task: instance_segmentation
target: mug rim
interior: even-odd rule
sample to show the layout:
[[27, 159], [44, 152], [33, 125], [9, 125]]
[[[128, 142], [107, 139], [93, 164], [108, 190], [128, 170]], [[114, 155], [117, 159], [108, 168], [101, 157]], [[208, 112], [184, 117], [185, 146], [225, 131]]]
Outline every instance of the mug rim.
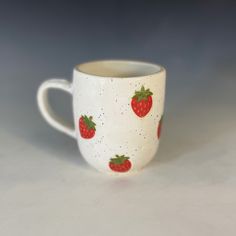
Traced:
[[[151, 76], [155, 75], [160, 74], [166, 71], [164, 67], [158, 64], [143, 61], [139, 60], [134, 60], [116, 59], [106, 59], [102, 60], [95, 60], [89, 61], [79, 64], [78, 64], [74, 67], [74, 71], [81, 73], [87, 76], [93, 76], [101, 78], [109, 78], [122, 79], [137, 78]], [[96, 64], [98, 65], [107, 64], [111, 64], [109, 63], [116, 64], [122, 64], [122, 63], [127, 66], [129, 64], [134, 66], [136, 64], [137, 68], [142, 66], [151, 69], [150, 72], [145, 72], [138, 74], [138, 73], [131, 75], [127, 76], [123, 76], [119, 75], [119, 76], [114, 75], [94, 73], [90, 71], [85, 69], [87, 67], [92, 66]]]

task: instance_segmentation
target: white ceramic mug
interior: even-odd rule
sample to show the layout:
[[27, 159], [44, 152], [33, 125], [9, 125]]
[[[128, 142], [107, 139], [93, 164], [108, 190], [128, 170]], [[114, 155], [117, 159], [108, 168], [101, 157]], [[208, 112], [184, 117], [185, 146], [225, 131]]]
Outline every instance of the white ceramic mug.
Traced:
[[[90, 165], [103, 172], [119, 174], [130, 173], [138, 171], [148, 164], [155, 155], [159, 144], [162, 119], [164, 109], [165, 87], [165, 69], [161, 66], [149, 63], [135, 61], [115, 60], [106, 60], [84, 63], [75, 67], [73, 74], [73, 83], [60, 79], [51, 79], [44, 82], [40, 87], [37, 95], [38, 105], [42, 115], [49, 124], [60, 131], [69, 135], [77, 140], [79, 148], [83, 156]], [[63, 90], [71, 94], [73, 98], [74, 128], [67, 125], [52, 110], [48, 102], [48, 89], [58, 89]]]

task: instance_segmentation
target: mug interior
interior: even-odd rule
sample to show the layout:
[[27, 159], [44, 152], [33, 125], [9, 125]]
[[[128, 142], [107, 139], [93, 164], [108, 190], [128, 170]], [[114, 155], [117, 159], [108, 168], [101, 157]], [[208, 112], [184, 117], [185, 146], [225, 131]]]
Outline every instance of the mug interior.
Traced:
[[83, 73], [91, 75], [99, 76], [104, 77], [112, 77], [121, 78], [134, 77], [145, 76], [154, 74], [158, 73], [162, 70], [161, 66], [150, 63], [136, 61], [114, 60], [104, 60], [100, 61], [96, 61], [84, 63], [76, 66], [76, 70]]

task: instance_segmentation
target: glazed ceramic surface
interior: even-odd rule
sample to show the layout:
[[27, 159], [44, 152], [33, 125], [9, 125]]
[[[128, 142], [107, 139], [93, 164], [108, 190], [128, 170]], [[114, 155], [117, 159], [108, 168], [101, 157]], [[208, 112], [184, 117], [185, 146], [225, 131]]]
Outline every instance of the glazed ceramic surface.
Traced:
[[[40, 111], [47, 122], [57, 129], [71, 136], [77, 140], [79, 148], [83, 156], [90, 165], [103, 172], [110, 173], [122, 174], [135, 172], [141, 169], [149, 163], [155, 155], [159, 145], [164, 108], [165, 86], [165, 71], [163, 67], [154, 64], [134, 61], [125, 61], [112, 60], [108, 61], [98, 61], [86, 63], [76, 66], [73, 73], [73, 82], [71, 83], [65, 80], [52, 79], [44, 82], [40, 87], [38, 93], [38, 103]], [[49, 88], [60, 89], [72, 94], [73, 100], [74, 125], [75, 129], [65, 124], [52, 110], [48, 103], [47, 92]]]

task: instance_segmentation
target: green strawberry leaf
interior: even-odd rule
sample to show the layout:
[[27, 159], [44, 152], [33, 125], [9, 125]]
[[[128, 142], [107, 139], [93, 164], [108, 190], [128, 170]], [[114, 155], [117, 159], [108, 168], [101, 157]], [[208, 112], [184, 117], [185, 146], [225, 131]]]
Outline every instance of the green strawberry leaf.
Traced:
[[92, 116], [88, 117], [85, 115], [83, 116], [82, 116], [84, 121], [86, 125], [89, 130], [92, 129], [96, 130], [95, 126], [97, 125], [92, 121]]
[[162, 115], [160, 121], [158, 122], [162, 123], [163, 121], [163, 116], [165, 115]]
[[149, 90], [151, 89], [145, 89], [145, 88], [142, 84], [141, 90], [137, 91], [135, 91], [135, 94], [132, 98], [138, 99], [136, 100], [139, 102], [143, 100], [147, 100], [148, 97], [153, 95], [153, 93]]
[[119, 165], [119, 164], [123, 164], [125, 160], [128, 160], [130, 158], [125, 156], [125, 155], [118, 156], [120, 155], [115, 155], [115, 158], [111, 158], [110, 161], [111, 163]]

